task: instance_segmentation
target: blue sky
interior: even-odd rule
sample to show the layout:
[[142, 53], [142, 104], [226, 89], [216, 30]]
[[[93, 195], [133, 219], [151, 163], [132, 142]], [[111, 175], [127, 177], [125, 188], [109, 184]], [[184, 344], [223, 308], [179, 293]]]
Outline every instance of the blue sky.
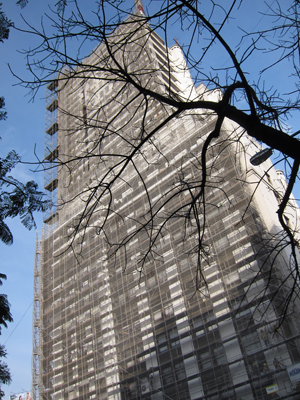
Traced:
[[[12, 384], [4, 389], [7, 395], [20, 392], [31, 388], [32, 317], [33, 275], [35, 236], [37, 232], [28, 232], [17, 220], [9, 223], [14, 235], [14, 244], [9, 247], [0, 242], [1, 259], [0, 264], [0, 272], [6, 274], [8, 279], [0, 290], [8, 295], [14, 320], [8, 329], [3, 328], [0, 343], [5, 344], [8, 352], [7, 361], [11, 371], [13, 380]], [[21, 156], [23, 161], [35, 162], [34, 148], [42, 159], [43, 154], [45, 110], [44, 96], [45, 92], [41, 90], [33, 102], [29, 102], [30, 98], [25, 89], [19, 86], [12, 86], [18, 82], [10, 73], [6, 63], [10, 63], [16, 73], [24, 76], [26, 65], [23, 55], [17, 52], [33, 44], [27, 36], [11, 29], [10, 38], [4, 44], [0, 44], [0, 67], [1, 85], [0, 95], [5, 97], [8, 120], [0, 123], [0, 135], [2, 139], [0, 143], [0, 156], [4, 157], [10, 149], [14, 149]], [[43, 11], [45, 11], [47, 2], [39, 0], [30, 0], [27, 6], [22, 10], [16, 5], [14, 0], [3, 0], [3, 9], [11, 20], [17, 25], [21, 24], [20, 11], [24, 15], [25, 19], [32, 23], [38, 24]], [[42, 187], [42, 174], [32, 174], [34, 166], [20, 165], [12, 172], [16, 178], [22, 181], [34, 179]], [[261, 1], [245, 1], [246, 6], [245, 10], [255, 11]], [[288, 79], [284, 70], [276, 72], [280, 75], [280, 80]], [[299, 118], [296, 114], [292, 124], [296, 131]], [[38, 231], [42, 229], [41, 216], [37, 216]], [[260, 18], [256, 20], [247, 19], [254, 26], [261, 22]], [[300, 198], [300, 187], [298, 183], [295, 195]], [[185, 39], [181, 37], [177, 37], [180, 43]], [[53, 6], [58, 0], [49, 1]]]
[[[11, 394], [31, 389], [31, 362], [32, 340], [32, 310], [33, 276], [35, 231], [28, 232], [18, 221], [15, 220], [9, 223], [14, 236], [14, 245], [6, 246], [0, 241], [1, 260], [0, 265], [0, 271], [8, 276], [0, 290], [8, 295], [14, 320], [7, 329], [3, 328], [0, 340], [1, 344], [5, 344], [8, 353], [7, 362], [11, 371], [13, 381], [11, 385], [5, 387], [6, 398]], [[7, 63], [10, 63], [20, 74], [25, 68], [24, 56], [16, 51], [24, 48], [27, 44], [22, 35], [11, 29], [9, 40], [0, 45], [0, 74], [1, 78], [0, 85], [0, 95], [5, 97], [8, 120], [0, 122], [0, 154], [3, 158], [9, 150], [14, 148], [24, 161], [36, 161], [34, 154], [35, 144], [39, 154], [43, 155], [44, 127], [44, 102], [42, 91], [33, 103], [28, 103], [30, 97], [24, 97], [26, 93], [25, 89], [18, 86], [12, 86], [16, 81], [9, 71]], [[42, 189], [42, 175], [34, 174], [29, 170], [35, 168], [20, 164], [13, 172], [14, 177], [23, 182], [34, 179]], [[17, 24], [21, 21], [19, 15], [21, 10], [13, 0], [4, 0], [3, 9], [9, 18]], [[42, 8], [39, 1], [32, 0], [22, 12], [26, 17], [32, 20], [40, 15]], [[38, 229], [41, 229], [41, 216], [37, 216]]]

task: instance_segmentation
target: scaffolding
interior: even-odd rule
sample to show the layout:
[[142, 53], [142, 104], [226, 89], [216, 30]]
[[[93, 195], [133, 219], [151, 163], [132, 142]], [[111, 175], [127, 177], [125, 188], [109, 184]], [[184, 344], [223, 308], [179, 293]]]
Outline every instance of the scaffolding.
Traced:
[[44, 156], [43, 165], [44, 163], [44, 189], [46, 190], [47, 196], [52, 205], [52, 207], [46, 211], [44, 217], [45, 235], [49, 235], [58, 224], [58, 216], [57, 212], [58, 202], [57, 196], [58, 178], [58, 167], [57, 163], [59, 154], [58, 145], [58, 89], [58, 80], [54, 80], [47, 86], [46, 97], [46, 108], [45, 131]]
[[39, 393], [41, 389], [40, 385], [41, 385], [41, 351], [42, 338], [40, 333], [42, 328], [41, 315], [42, 294], [41, 283], [42, 252], [41, 247], [41, 239], [36, 235], [35, 252], [34, 275], [33, 298], [33, 346], [32, 369], [32, 392], [34, 400], [39, 400]]

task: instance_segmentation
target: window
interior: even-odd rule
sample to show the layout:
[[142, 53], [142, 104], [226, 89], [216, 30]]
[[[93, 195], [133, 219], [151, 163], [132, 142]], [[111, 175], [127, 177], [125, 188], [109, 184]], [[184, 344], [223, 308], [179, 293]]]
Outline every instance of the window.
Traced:
[[177, 347], [180, 343], [178, 337], [178, 332], [176, 328], [172, 328], [172, 329], [168, 331], [169, 337], [171, 341], [170, 345], [171, 347], [172, 348]]
[[200, 360], [202, 367], [203, 370], [210, 368], [213, 366], [211, 356], [209, 351], [208, 351], [200, 354]]
[[179, 363], [174, 364], [175, 373], [176, 381], [183, 379], [187, 378], [186, 377], [185, 371], [185, 367], [183, 362], [179, 362]]
[[165, 315], [168, 316], [173, 315], [174, 313], [173, 305], [170, 305], [166, 307], [165, 306], [164, 311]]
[[249, 334], [242, 336], [241, 339], [243, 346], [247, 354], [255, 352], [260, 349], [261, 349], [261, 343], [258, 335], [256, 331]]
[[175, 327], [173, 328], [172, 328], [166, 332], [159, 335], [157, 335], [156, 339], [157, 343], [159, 346], [159, 353], [162, 353], [168, 351], [168, 350], [176, 347], [179, 346], [179, 341], [177, 328]]
[[223, 346], [219, 346], [213, 349], [214, 360], [214, 363], [217, 365], [226, 364], [227, 362], [227, 360], [225, 352]]
[[168, 348], [167, 344], [164, 345], [159, 347], [159, 353], [163, 353], [167, 351], [168, 349]]
[[157, 343], [160, 344], [161, 344], [167, 341], [166, 335], [164, 332], [163, 334], [157, 335]]
[[166, 385], [170, 384], [174, 382], [174, 379], [172, 371], [172, 367], [170, 366], [162, 369], [162, 376], [163, 384]]
[[236, 315], [236, 322], [238, 330], [241, 331], [246, 329], [250, 326], [253, 321], [252, 320], [252, 314], [250, 309], [247, 309], [237, 314]]

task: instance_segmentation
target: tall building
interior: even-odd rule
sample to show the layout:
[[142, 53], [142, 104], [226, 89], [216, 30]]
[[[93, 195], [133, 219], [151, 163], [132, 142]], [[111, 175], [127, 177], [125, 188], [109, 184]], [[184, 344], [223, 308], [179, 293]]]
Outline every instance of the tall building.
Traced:
[[[183, 101], [200, 98], [217, 100], [220, 93], [209, 93], [203, 86], [194, 87], [179, 46], [166, 47], [162, 39], [145, 23], [141, 13], [129, 18], [109, 37], [109, 50], [103, 41], [75, 72], [66, 68], [48, 87], [47, 118], [45, 150], [45, 187], [56, 206], [45, 217], [42, 237], [37, 240], [34, 287], [33, 395], [35, 399], [117, 400], [150, 399], [190, 400], [299, 398], [300, 344], [296, 302], [281, 324], [289, 288], [290, 260], [275, 216], [285, 183], [281, 173], [276, 171], [269, 160], [254, 168], [250, 166], [249, 159], [260, 148], [228, 120], [224, 122], [221, 135], [207, 153], [207, 181], [204, 200], [198, 201], [197, 195], [202, 176], [201, 151], [206, 138], [215, 126], [216, 116], [203, 110], [183, 113], [161, 125], [175, 111], [158, 100], [142, 96], [120, 77], [113, 76], [102, 67], [123, 62], [137, 82], [164, 95], [175, 96]], [[284, 218], [294, 228], [300, 215], [292, 200]], [[280, 255], [271, 251], [274, 243], [282, 247]], [[146, 136], [155, 131], [155, 136], [144, 142]]]

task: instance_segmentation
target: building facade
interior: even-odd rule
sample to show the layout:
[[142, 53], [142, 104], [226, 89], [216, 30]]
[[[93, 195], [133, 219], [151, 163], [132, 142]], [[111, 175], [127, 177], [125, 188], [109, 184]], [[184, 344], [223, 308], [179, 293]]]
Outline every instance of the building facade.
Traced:
[[[288, 250], [272, 251], [272, 243], [282, 244], [275, 214], [285, 181], [268, 160], [256, 168], [250, 166], [249, 158], [260, 148], [245, 135], [237, 142], [241, 130], [228, 121], [224, 122], [221, 135], [207, 153], [207, 180], [204, 198], [196, 199], [203, 175], [201, 152], [206, 139], [215, 126], [216, 116], [201, 109], [167, 120], [174, 110], [157, 99], [148, 99], [110, 72], [117, 62], [123, 63], [140, 84], [163, 95], [174, 94], [183, 101], [202, 99], [218, 100], [219, 93], [210, 93], [202, 86], [194, 87], [178, 44], [168, 49], [161, 38], [137, 15], [126, 20], [110, 37], [109, 48], [102, 43], [86, 60], [75, 78], [67, 68], [48, 86], [45, 152], [45, 188], [53, 200], [54, 206], [45, 217], [42, 237], [37, 240], [34, 287], [33, 397], [37, 399], [111, 400], [148, 399], [192, 400], [297, 398], [300, 357], [297, 303], [281, 324], [291, 271]], [[286, 218], [295, 229], [299, 215], [297, 207], [291, 204]]]

